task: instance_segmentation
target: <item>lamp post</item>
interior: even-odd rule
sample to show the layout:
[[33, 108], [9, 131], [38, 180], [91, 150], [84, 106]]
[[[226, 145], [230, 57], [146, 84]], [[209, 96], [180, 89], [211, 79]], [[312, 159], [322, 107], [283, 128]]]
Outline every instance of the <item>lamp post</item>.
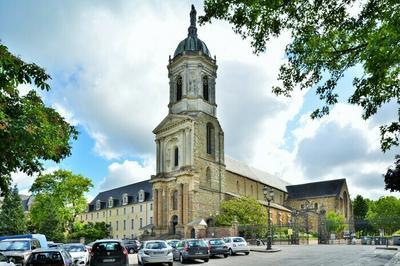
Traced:
[[273, 199], [274, 194], [274, 190], [273, 189], [268, 187], [269, 186], [264, 186], [263, 191], [265, 200], [268, 202], [268, 227], [267, 246], [267, 250], [271, 250], [272, 240], [272, 233], [271, 220], [270, 207], [270, 203]]

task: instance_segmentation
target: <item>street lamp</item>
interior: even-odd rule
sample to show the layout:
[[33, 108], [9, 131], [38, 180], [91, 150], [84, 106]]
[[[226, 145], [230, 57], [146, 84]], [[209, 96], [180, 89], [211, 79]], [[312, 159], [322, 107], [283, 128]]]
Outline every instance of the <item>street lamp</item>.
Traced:
[[270, 207], [270, 203], [273, 199], [274, 194], [274, 190], [273, 189], [268, 187], [269, 186], [264, 186], [263, 191], [265, 200], [268, 202], [268, 227], [267, 246], [267, 250], [271, 250], [272, 240], [272, 233], [271, 220]]

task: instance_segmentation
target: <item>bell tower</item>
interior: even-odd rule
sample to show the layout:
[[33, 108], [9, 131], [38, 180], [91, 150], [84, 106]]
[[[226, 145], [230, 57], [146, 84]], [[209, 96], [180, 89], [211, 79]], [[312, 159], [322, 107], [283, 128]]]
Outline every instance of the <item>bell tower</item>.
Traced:
[[215, 58], [213, 59], [205, 43], [198, 38], [196, 23], [196, 11], [193, 4], [190, 13], [190, 24], [187, 37], [179, 43], [172, 58], [170, 56], [168, 65], [169, 89], [170, 94], [168, 106], [169, 110], [168, 114], [154, 130], [157, 155], [157, 173], [152, 177], [154, 208], [154, 225], [158, 234], [178, 234], [182, 237], [189, 237], [199, 229], [195, 223], [203, 221], [201, 226], [209, 219], [218, 213], [223, 190], [225, 166], [224, 161], [224, 134], [217, 118], [217, 112], [215, 82], [217, 75], [217, 67]]

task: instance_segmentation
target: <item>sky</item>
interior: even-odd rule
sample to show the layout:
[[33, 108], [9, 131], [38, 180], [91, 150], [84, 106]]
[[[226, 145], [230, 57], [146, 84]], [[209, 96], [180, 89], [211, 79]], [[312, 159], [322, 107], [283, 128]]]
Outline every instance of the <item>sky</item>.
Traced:
[[[50, 84], [53, 90], [41, 93], [46, 104], [54, 108], [79, 130], [78, 140], [73, 142], [72, 156], [59, 163], [45, 162], [46, 173], [59, 169], [66, 169], [92, 179], [94, 186], [86, 196], [90, 200], [101, 191], [147, 179], [155, 172], [155, 138], [152, 131], [168, 113], [169, 88], [167, 71], [168, 57], [173, 54], [179, 42], [186, 37], [191, 3], [195, 5], [198, 16], [203, 14], [203, 1], [170, 0], [146, 1], [42, 1], [6, 1], [0, 1], [0, 40], [10, 51], [28, 62], [34, 62], [46, 69], [52, 78]], [[361, 117], [361, 108], [347, 103], [347, 98], [353, 92], [352, 78], [361, 73], [361, 68], [354, 68], [348, 71], [339, 84], [340, 101], [331, 111], [330, 115], [321, 119], [311, 120], [309, 114], [322, 104], [312, 88], [304, 91], [296, 90], [290, 98], [274, 95], [271, 91], [272, 86], [280, 84], [277, 78], [280, 65], [286, 61], [284, 51], [286, 44], [290, 42], [290, 34], [284, 33], [278, 38], [268, 42], [266, 52], [258, 56], [254, 55], [248, 41], [235, 34], [228, 23], [214, 20], [211, 24], [198, 27], [198, 37], [206, 43], [212, 54], [216, 56], [218, 68], [216, 85], [217, 115], [225, 134], [225, 154], [275, 175], [293, 184], [331, 179], [346, 178], [352, 199], [358, 194], [373, 199], [388, 195], [400, 197], [399, 193], [390, 193], [384, 190], [383, 172], [394, 162], [394, 155], [399, 153], [398, 147], [384, 154], [380, 151], [379, 138], [379, 126], [396, 118], [396, 103], [388, 103], [376, 115], [366, 122]], [[35, 178], [18, 172], [11, 175], [21, 192], [26, 194]], [[29, 90], [30, 86], [22, 86], [21, 90]]]

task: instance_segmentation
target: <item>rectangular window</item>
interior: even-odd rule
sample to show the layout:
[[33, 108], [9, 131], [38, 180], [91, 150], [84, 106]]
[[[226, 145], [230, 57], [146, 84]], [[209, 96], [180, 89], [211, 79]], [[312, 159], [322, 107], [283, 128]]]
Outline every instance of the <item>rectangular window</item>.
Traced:
[[126, 220], [123, 220], [123, 229], [126, 230]]
[[111, 209], [109, 212], [109, 216], [111, 217], [112, 213]]
[[85, 217], [86, 215], [85, 220], [89, 219], [88, 218], [88, 215], [86, 213]]
[[93, 212], [91, 215], [91, 220], [93, 220]]
[[134, 219], [131, 219], [131, 230], [134, 230]]
[[118, 230], [118, 225], [119, 225], [118, 221], [116, 221], [116, 230]]
[[140, 212], [143, 212], [143, 207], [144, 206], [140, 205]]
[[103, 219], [105, 216], [105, 211], [103, 211]]
[[117, 216], [119, 214], [119, 210], [117, 208], [116, 213]]
[[124, 208], [123, 210], [124, 216], [126, 213], [126, 208]]
[[144, 219], [140, 218], [140, 228], [144, 227], [143, 226], [143, 220]]
[[97, 220], [99, 217], [99, 213], [97, 211], [96, 216]]
[[150, 224], [154, 223], [153, 222], [153, 217], [150, 217]]
[[131, 212], [134, 213], [134, 207], [132, 205]]
[[153, 209], [153, 204], [151, 202], [150, 207], [151, 212]]

